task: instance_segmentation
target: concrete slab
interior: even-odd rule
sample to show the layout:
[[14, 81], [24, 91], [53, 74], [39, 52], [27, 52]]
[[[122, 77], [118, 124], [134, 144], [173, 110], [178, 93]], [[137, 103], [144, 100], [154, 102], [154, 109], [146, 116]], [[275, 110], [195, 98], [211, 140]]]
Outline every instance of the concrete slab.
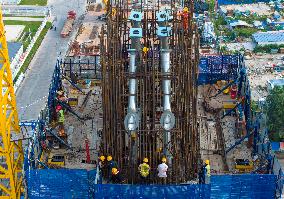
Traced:
[[6, 38], [8, 42], [11, 42], [16, 41], [23, 31], [25, 27], [24, 25], [5, 25]]

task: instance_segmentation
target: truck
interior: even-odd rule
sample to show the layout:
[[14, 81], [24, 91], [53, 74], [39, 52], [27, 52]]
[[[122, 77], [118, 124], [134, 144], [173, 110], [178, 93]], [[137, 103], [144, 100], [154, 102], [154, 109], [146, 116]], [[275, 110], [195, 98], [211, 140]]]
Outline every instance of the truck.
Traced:
[[61, 32], [61, 37], [63, 38], [68, 37], [70, 33], [72, 30], [74, 23], [74, 22], [76, 18], [76, 12], [74, 11], [69, 11], [67, 15], [67, 19], [66, 19], [65, 23]]

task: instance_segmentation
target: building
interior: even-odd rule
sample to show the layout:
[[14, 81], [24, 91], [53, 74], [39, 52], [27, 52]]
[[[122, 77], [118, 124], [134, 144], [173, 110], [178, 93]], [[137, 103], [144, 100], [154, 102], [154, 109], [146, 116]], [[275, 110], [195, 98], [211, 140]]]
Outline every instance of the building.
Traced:
[[231, 29], [238, 28], [252, 27], [253, 26], [244, 21], [240, 20], [235, 20], [237, 21], [232, 21], [229, 25]]
[[269, 31], [267, 32], [258, 32], [253, 34], [252, 37], [253, 41], [258, 45], [262, 45], [277, 44], [277, 45], [284, 44], [284, 31]]
[[273, 90], [276, 86], [283, 87], [284, 87], [284, 79], [271, 79], [273, 80], [269, 80], [267, 81], [267, 85], [268, 91], [269, 91]]
[[261, 2], [265, 2], [267, 3], [271, 0], [217, 0], [218, 4], [219, 5], [223, 5], [238, 4], [249, 4]]

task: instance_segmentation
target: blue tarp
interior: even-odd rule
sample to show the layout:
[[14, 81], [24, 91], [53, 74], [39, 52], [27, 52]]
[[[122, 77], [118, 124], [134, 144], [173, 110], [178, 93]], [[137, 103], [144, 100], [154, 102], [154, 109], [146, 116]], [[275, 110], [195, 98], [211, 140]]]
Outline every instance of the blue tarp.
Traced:
[[218, 0], [218, 5], [223, 5], [238, 4], [248, 4], [261, 2], [265, 2], [267, 3], [271, 1], [269, 0]]
[[280, 147], [280, 142], [271, 142], [271, 147], [273, 151], [279, 151]]
[[256, 175], [252, 174], [242, 175], [215, 175], [211, 177], [211, 184], [209, 185], [188, 184], [180, 185], [128, 185], [106, 184], [94, 184], [93, 182], [95, 174], [95, 171], [60, 169], [45, 169], [41, 170], [33, 170], [26, 172], [26, 176], [28, 191], [28, 195], [30, 199], [50, 198], [59, 199], [85, 199], [90, 198], [103, 199], [101, 198], [109, 199], [113, 198], [120, 199], [137, 199], [135, 198], [148, 199], [202, 199], [206, 198], [217, 199], [230, 198], [235, 199], [239, 198], [248, 199], [269, 199], [275, 197], [276, 181], [276, 175]]

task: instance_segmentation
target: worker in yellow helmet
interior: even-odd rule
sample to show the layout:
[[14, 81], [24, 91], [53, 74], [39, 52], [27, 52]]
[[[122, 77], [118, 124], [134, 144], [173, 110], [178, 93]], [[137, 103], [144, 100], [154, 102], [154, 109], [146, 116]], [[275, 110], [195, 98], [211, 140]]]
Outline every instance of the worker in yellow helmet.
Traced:
[[112, 170], [114, 168], [118, 168], [118, 165], [116, 161], [115, 162], [110, 154], [107, 158], [107, 162], [108, 174], [108, 180], [110, 181], [111, 180]]
[[138, 170], [140, 174], [141, 183], [143, 184], [147, 184], [148, 182], [149, 175], [150, 169], [150, 167], [148, 163], [149, 162], [148, 158], [145, 157], [143, 160], [143, 161], [144, 162], [139, 165]]
[[98, 164], [99, 170], [100, 174], [99, 172], [100, 180], [102, 180], [103, 175], [105, 178], [106, 174], [106, 165], [105, 156], [101, 155], [99, 158], [99, 163]]
[[188, 12], [189, 11], [188, 7], [184, 7], [183, 12]]
[[143, 47], [143, 53], [146, 54], [149, 50], [149, 48], [145, 47]]
[[207, 158], [207, 160], [205, 160], [205, 184], [210, 184], [210, 178], [211, 174], [210, 167], [210, 162]]
[[162, 184], [166, 184], [167, 173], [168, 165], [166, 163], [167, 161], [165, 157], [162, 158], [162, 163], [158, 165], [158, 169], [157, 167], [159, 180]]
[[111, 177], [110, 181], [113, 183], [122, 183], [123, 181], [123, 179], [120, 171], [116, 168], [112, 168], [111, 173]]

